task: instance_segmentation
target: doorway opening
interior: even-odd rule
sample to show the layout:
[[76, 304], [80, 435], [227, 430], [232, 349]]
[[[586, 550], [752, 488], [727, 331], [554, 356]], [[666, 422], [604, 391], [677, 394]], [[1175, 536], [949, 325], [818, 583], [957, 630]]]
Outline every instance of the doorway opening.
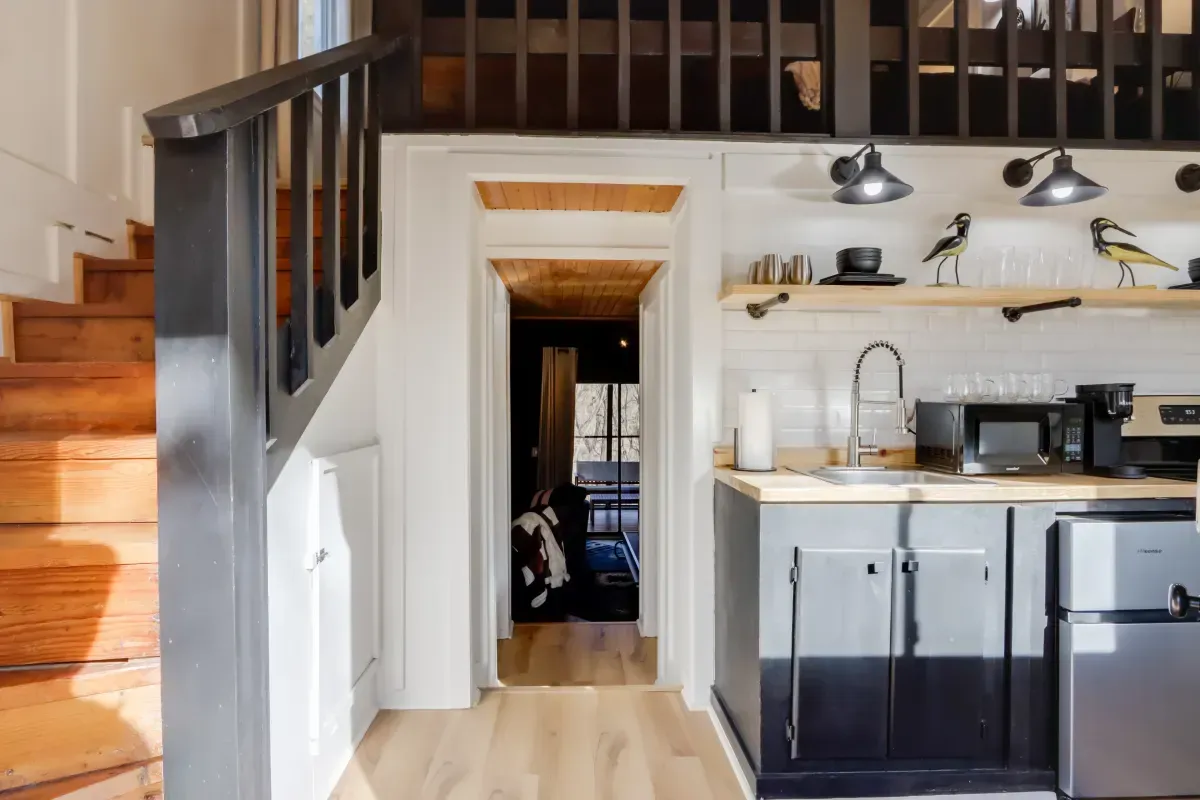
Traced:
[[[656, 591], [657, 579], [643, 570], [643, 505], [655, 482], [642, 483], [643, 407], [647, 395], [662, 389], [642, 379], [641, 293], [653, 282], [665, 259], [593, 258], [492, 258], [488, 261], [508, 292], [510, 317], [508, 335], [509, 494], [512, 522], [508, 535], [507, 608], [512, 627], [497, 626], [496, 679], [501, 686], [546, 687], [587, 686], [654, 686], [658, 676], [657, 640], [643, 624], [643, 591]], [[545, 211], [605, 212], [614, 231], [624, 222], [643, 227], [648, 215], [662, 216], [663, 239], [670, 239], [668, 215], [681, 193], [680, 186], [479, 183], [480, 198], [491, 214], [540, 213], [548, 225], [587, 227], [576, 214], [548, 219]], [[603, 255], [594, 239], [587, 244]]]

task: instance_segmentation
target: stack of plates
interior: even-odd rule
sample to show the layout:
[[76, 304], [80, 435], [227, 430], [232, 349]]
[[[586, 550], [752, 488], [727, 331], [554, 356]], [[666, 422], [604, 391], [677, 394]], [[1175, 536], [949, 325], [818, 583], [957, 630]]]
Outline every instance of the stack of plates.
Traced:
[[839, 274], [846, 273], [877, 273], [881, 267], [882, 259], [882, 253], [881, 248], [861, 247], [843, 249], [836, 254], [836, 267]]
[[1173, 289], [1200, 290], [1200, 258], [1194, 258], [1189, 261], [1188, 272], [1192, 282], [1190, 283], [1167, 287]]

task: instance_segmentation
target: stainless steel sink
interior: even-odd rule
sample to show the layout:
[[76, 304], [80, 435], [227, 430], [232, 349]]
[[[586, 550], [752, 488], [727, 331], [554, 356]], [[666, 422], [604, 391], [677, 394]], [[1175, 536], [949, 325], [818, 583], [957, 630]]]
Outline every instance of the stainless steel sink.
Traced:
[[990, 484], [990, 481], [913, 469], [894, 469], [875, 467], [823, 467], [805, 470], [788, 468], [795, 472], [817, 478], [830, 483], [845, 485], [925, 486], [959, 485], [972, 484]]

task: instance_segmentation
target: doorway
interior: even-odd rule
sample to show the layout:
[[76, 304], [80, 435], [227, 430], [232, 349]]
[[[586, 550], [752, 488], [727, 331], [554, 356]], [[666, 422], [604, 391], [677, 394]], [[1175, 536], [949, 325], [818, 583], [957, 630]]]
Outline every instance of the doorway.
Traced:
[[[497, 625], [496, 683], [503, 686], [650, 686], [658, 677], [657, 640], [643, 618], [643, 587], [648, 582], [653, 593], [659, 583], [644, 570], [642, 510], [646, 488], [641, 475], [643, 400], [646, 393], [662, 390], [642, 381], [641, 296], [666, 259], [592, 258], [489, 258], [488, 262], [508, 293], [509, 455], [508, 485], [512, 524], [506, 535], [507, 574], [509, 630]], [[567, 213], [550, 220], [557, 211], [603, 212], [610, 229], [658, 216], [663, 240], [670, 238], [670, 215], [683, 187], [621, 184], [531, 184], [482, 182], [476, 185], [488, 213], [513, 221], [514, 216], [532, 212], [560, 229], [597, 215]]]

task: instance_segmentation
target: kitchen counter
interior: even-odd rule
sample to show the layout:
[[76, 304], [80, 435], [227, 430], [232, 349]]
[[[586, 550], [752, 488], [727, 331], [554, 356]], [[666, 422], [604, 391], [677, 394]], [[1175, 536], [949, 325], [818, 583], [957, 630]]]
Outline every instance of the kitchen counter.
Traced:
[[1082, 475], [992, 476], [984, 478], [991, 483], [935, 486], [855, 486], [839, 485], [784, 469], [769, 473], [742, 473], [723, 465], [714, 468], [717, 480], [761, 503], [906, 503], [917, 502], [940, 503], [1037, 502], [1177, 498], [1194, 498], [1197, 491], [1196, 484], [1162, 479], [1122, 480]]

